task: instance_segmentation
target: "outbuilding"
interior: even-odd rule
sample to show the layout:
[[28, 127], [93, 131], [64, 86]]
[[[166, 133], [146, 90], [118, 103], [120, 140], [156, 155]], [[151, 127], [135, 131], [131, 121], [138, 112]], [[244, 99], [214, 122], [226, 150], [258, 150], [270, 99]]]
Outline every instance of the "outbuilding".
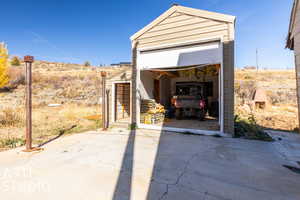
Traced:
[[289, 27], [287, 40], [286, 47], [292, 50], [294, 50], [295, 56], [295, 69], [296, 73], [297, 93], [298, 109], [298, 113], [299, 127], [300, 125], [300, 5], [299, 0], [294, 0], [294, 4], [293, 5], [290, 19], [290, 23]]
[[233, 16], [175, 5], [172, 7], [130, 38], [132, 43], [132, 80], [124, 83], [124, 92], [127, 92], [130, 84], [130, 122], [140, 128], [204, 134], [234, 134], [234, 53], [235, 17]]

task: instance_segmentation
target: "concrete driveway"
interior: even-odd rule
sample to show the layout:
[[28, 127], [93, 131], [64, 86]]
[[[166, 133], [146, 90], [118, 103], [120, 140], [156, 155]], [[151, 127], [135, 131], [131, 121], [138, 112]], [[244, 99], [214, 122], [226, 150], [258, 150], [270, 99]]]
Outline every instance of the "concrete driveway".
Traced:
[[276, 143], [263, 142], [229, 138], [219, 138], [204, 136], [187, 135], [172, 133], [163, 133], [139, 130], [135, 132], [114, 130], [106, 133], [100, 132], [92, 132], [63, 137], [44, 146], [45, 150], [38, 153], [21, 153], [19, 149], [0, 153], [0, 198], [10, 200], [41, 200], [65, 199], [80, 200], [126, 200], [130, 199], [141, 200], [145, 199], [166, 200], [217, 200], [232, 199], [237, 200], [270, 199], [274, 200], [279, 199], [295, 200], [300, 198], [300, 175], [281, 166], [290, 162], [277, 150]]

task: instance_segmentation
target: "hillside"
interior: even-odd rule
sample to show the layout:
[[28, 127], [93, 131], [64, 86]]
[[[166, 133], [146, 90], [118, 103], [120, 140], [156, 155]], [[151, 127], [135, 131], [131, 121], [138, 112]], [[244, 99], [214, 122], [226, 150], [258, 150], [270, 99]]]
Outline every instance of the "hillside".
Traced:
[[[89, 67], [73, 64], [53, 63], [37, 61], [33, 65], [33, 78], [32, 93], [33, 115], [33, 133], [34, 143], [39, 144], [46, 141], [60, 133], [67, 133], [80, 132], [100, 128], [100, 124], [98, 119], [88, 120], [87, 117], [100, 114], [101, 108], [99, 104], [99, 100], [101, 89], [101, 76], [100, 71], [104, 70], [111, 76], [124, 70], [128, 70], [128, 67], [121, 68], [117, 66], [111, 67]], [[24, 141], [25, 125], [25, 94], [24, 65], [17, 67], [10, 67], [9, 74], [11, 80], [7, 90], [0, 91], [0, 148], [10, 146], [13, 144], [21, 145]]]
[[[99, 101], [101, 86], [101, 78], [100, 71], [107, 70], [109, 77], [128, 69], [129, 67], [121, 68], [117, 66], [113, 67], [87, 67], [82, 65], [36, 61], [33, 66], [33, 126], [34, 142], [37, 144], [44, 142], [61, 133], [66, 133], [81, 132], [87, 130], [95, 129], [100, 127], [99, 120], [87, 120], [89, 116], [99, 115], [101, 107]], [[257, 124], [265, 128], [277, 129], [289, 131], [293, 131], [297, 129], [297, 115], [295, 81], [295, 72], [292, 70], [237, 70], [235, 74], [235, 112], [240, 118], [247, 119], [254, 116]], [[24, 66], [18, 67], [11, 67], [9, 75], [11, 79], [11, 87], [10, 91], [0, 91], [0, 148], [16, 145], [20, 145], [24, 143], [25, 119], [24, 104], [25, 96], [24, 77], [23, 73]], [[268, 106], [264, 109], [254, 109], [251, 105], [251, 101], [254, 91], [258, 88], [266, 90], [268, 101]]]
[[[297, 129], [297, 106], [296, 91], [295, 70], [258, 70], [260, 71], [252, 70], [236, 70], [235, 75], [235, 113], [245, 118], [246, 118], [252, 115], [256, 118], [258, 124], [265, 128], [293, 131]], [[266, 109], [252, 109], [251, 104], [251, 100], [253, 93], [257, 89], [263, 89], [265, 92], [268, 100]]]

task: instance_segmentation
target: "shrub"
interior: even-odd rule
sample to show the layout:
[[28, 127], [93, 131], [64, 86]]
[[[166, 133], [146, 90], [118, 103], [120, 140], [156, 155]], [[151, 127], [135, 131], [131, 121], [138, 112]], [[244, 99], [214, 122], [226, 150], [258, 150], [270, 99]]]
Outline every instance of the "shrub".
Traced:
[[68, 87], [64, 89], [59, 95], [65, 97], [65, 98], [69, 98], [71, 99], [80, 97], [82, 94], [82, 90], [81, 90], [78, 88], [70, 87]]
[[91, 66], [91, 65], [89, 61], [86, 61], [84, 64], [84, 66]]
[[235, 82], [235, 86], [234, 91], [235, 89], [235, 94], [239, 101], [243, 104], [247, 101], [252, 100], [253, 95], [257, 87], [255, 81], [241, 81], [239, 82]]
[[25, 145], [25, 139], [21, 138], [8, 138], [0, 140], [0, 148], [14, 148]]
[[261, 140], [266, 141], [273, 141], [273, 140], [269, 135], [265, 133], [261, 127], [257, 125], [256, 120], [253, 114], [251, 113], [249, 117], [247, 119], [243, 119], [236, 115], [234, 120], [235, 122], [234, 126], [235, 132], [234, 138], [235, 137], [243, 137], [249, 139]]
[[21, 63], [20, 59], [16, 56], [14, 56], [11, 61], [11, 65], [14, 66], [20, 66], [21, 64]]
[[8, 72], [8, 76], [10, 80], [10, 83], [8, 83], [12, 86], [25, 85], [25, 78], [24, 71], [20, 68], [14, 67], [10, 67], [12, 68], [9, 68]]
[[19, 111], [16, 110], [11, 108], [7, 108], [3, 110], [1, 114], [0, 112], [0, 126], [16, 126], [20, 125], [23, 121]]

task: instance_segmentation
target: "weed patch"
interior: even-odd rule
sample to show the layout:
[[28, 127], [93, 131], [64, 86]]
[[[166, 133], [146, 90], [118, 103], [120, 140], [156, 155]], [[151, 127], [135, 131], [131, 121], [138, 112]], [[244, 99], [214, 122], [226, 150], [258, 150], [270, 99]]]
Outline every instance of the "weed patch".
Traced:
[[23, 120], [22, 116], [21, 116], [19, 111], [11, 108], [5, 108], [0, 114], [0, 126], [7, 127], [12, 127], [12, 126], [16, 127], [20, 126], [23, 122]]
[[268, 141], [273, 141], [273, 140], [269, 135], [265, 133], [261, 127], [257, 125], [256, 121], [254, 116], [252, 115], [247, 119], [243, 119], [236, 115], [235, 118], [235, 133], [234, 137], [243, 137], [249, 139], [259, 140]]
[[25, 143], [25, 139], [21, 138], [4, 138], [6, 139], [1, 139], [0, 142], [0, 148], [15, 148], [21, 146], [23, 146]]

